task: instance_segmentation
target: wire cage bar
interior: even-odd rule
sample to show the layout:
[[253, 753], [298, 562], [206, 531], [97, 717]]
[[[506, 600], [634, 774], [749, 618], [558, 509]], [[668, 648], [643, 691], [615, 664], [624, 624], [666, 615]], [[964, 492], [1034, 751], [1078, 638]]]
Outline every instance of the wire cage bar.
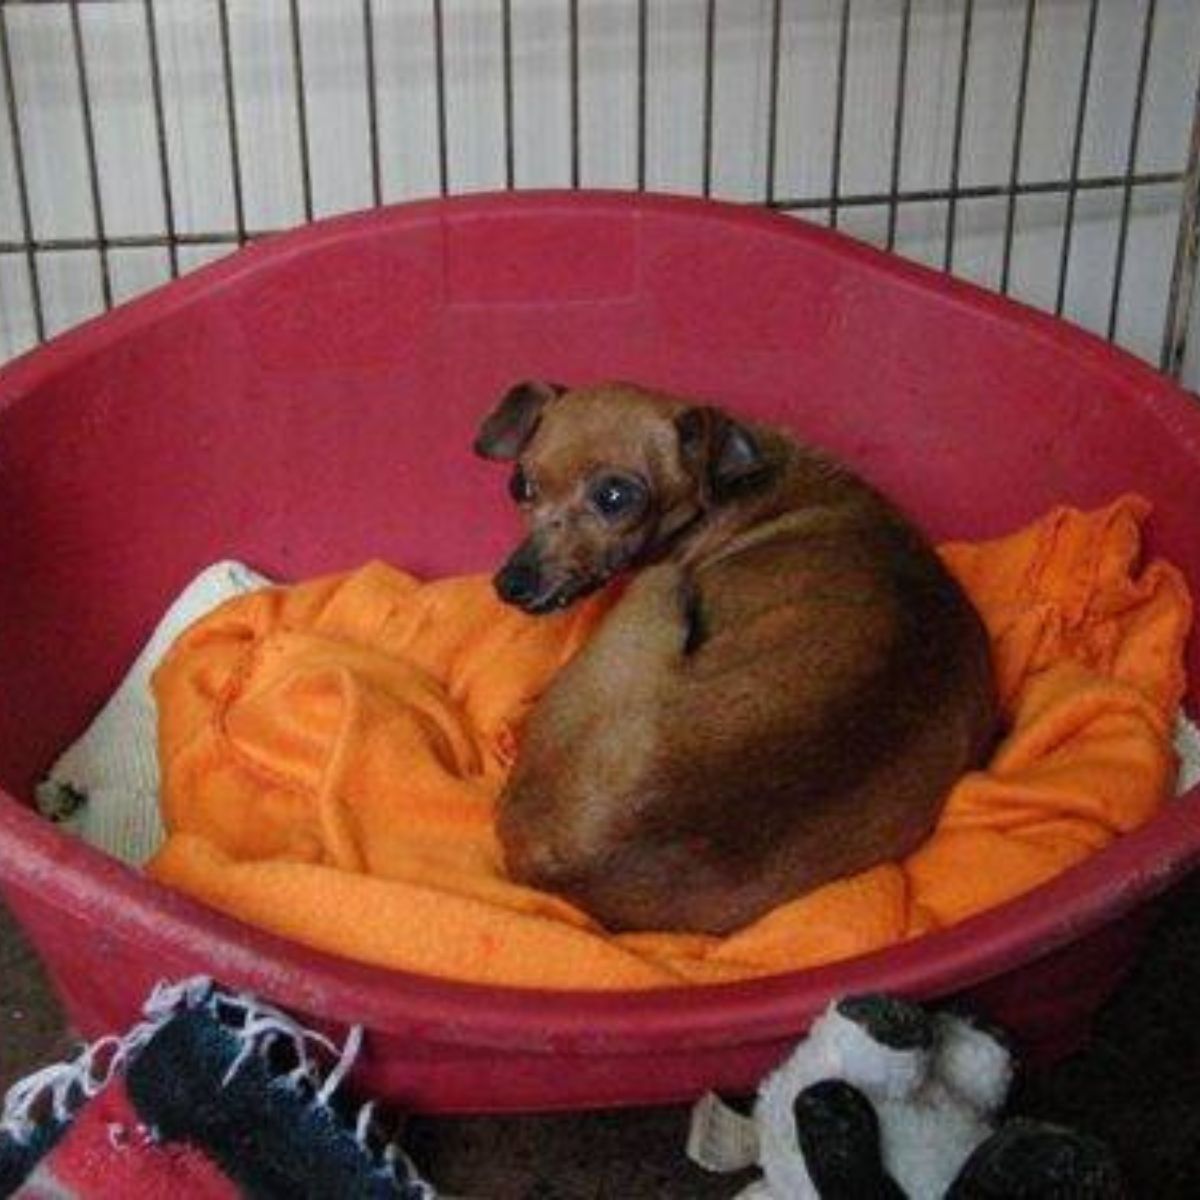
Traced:
[[[1086, 0], [756, 0], [163, 0], [0, 0], [0, 312], [0, 356], [38, 342], [93, 310], [107, 309], [131, 290], [115, 279], [122, 252], [159, 251], [161, 277], [175, 278], [198, 259], [328, 212], [426, 194], [530, 186], [661, 188], [753, 202], [816, 219], [1081, 321], [1178, 375], [1185, 372], [1200, 244], [1200, 12], [1184, 0], [1135, 0], [1117, 6]], [[130, 226], [108, 199], [121, 168], [99, 134], [98, 92], [115, 73], [143, 77], [158, 208]], [[208, 61], [228, 189], [224, 220], [200, 219], [189, 193], [207, 185], [181, 166], [186, 131], [180, 113], [193, 56], [183, 16], [210, 28]], [[360, 101], [363, 191], [356, 204], [325, 200], [318, 185], [328, 152], [316, 133], [331, 91]], [[260, 219], [248, 170], [255, 135], [252, 105], [273, 89], [273, 102], [290, 108], [291, 135], [276, 120], [268, 152], [295, 160], [291, 219]], [[55, 101], [75, 110], [82, 164], [68, 208], [87, 219], [64, 228], [40, 163], [75, 150], [48, 139], [59, 123], [39, 119], [46, 75], [61, 76], [64, 41], [74, 92]], [[77, 312], [50, 313], [54, 258], [74, 255], [91, 261], [97, 288]], [[1053, 203], [1053, 248], [1036, 256], [1047, 279], [1031, 287], [1021, 262], [1027, 210]], [[1083, 224], [1100, 220], [1111, 232], [1103, 310], [1075, 275], [1103, 253], [1079, 247]], [[91, 35], [108, 14], [137, 24], [139, 58], [98, 54]], [[248, 22], [270, 22], [287, 71], [272, 75], [244, 51]], [[1003, 73], [1008, 105], [994, 116], [983, 176], [971, 146]], [[1162, 248], [1152, 281], [1133, 243], [1149, 208]], [[990, 212], [991, 266], [974, 266], [964, 227]], [[1058, 99], [1047, 100], [1045, 59], [1070, 34], [1075, 62], [1061, 64]], [[614, 129], [627, 153], [623, 172], [595, 169], [596, 148]], [[1158, 334], [1127, 334], [1128, 313], [1148, 300], [1162, 318]], [[863, 155], [863, 79], [874, 75], [873, 155]], [[396, 146], [424, 145], [428, 162], [409, 179], [396, 169]], [[1148, 127], [1166, 112], [1174, 135], [1147, 155]], [[323, 49], [333, 20], [343, 52], [333, 71]], [[917, 146], [933, 126], [949, 131], [936, 154]], [[1059, 145], [1058, 170], [1046, 170], [1038, 139]], [[1114, 90], [1124, 94], [1124, 134], [1112, 116]], [[934, 103], [927, 93], [931, 61], [942, 83]], [[1006, 47], [1002, 72], [994, 65], [1001, 24]], [[1072, 297], [1082, 289], [1092, 306], [1086, 314]], [[927, 236], [914, 250], [913, 221]]]

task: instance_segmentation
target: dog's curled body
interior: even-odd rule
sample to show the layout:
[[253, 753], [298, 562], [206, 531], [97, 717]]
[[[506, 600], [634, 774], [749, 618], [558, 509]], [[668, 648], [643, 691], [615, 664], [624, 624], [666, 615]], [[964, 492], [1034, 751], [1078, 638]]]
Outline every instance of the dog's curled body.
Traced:
[[[532, 532], [497, 578], [502, 596], [513, 590], [504, 571], [521, 570], [522, 604], [533, 612], [561, 606], [627, 566], [642, 566], [587, 645], [557, 677], [529, 716], [514, 769], [499, 806], [498, 831], [508, 869], [518, 880], [563, 894], [612, 930], [663, 929], [727, 933], [815, 886], [908, 853], [929, 834], [955, 778], [981, 761], [995, 734], [996, 714], [988, 644], [980, 619], [933, 549], [884, 498], [847, 470], [773, 429], [736, 424], [723, 414], [619, 384], [565, 393], [527, 388], [513, 391], [493, 416], [492, 434], [526, 404], [517, 452], [489, 456], [519, 459]], [[645, 488], [636, 513], [590, 521], [598, 486], [627, 474]], [[489, 452], [486, 424], [476, 448]]]

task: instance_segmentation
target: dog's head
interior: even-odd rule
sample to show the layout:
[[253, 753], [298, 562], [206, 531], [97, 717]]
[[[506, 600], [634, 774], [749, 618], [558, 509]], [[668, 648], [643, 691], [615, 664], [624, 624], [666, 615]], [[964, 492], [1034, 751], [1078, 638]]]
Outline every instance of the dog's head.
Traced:
[[766, 470], [763, 454], [753, 434], [715, 408], [695, 407], [629, 385], [611, 384], [572, 390], [542, 382], [526, 382], [512, 388], [483, 422], [475, 441], [475, 451], [484, 458], [514, 463], [508, 490], [525, 517], [529, 534], [494, 577], [500, 598], [531, 613], [550, 613], [599, 588], [620, 572], [659, 557], [709, 510], [731, 497]]

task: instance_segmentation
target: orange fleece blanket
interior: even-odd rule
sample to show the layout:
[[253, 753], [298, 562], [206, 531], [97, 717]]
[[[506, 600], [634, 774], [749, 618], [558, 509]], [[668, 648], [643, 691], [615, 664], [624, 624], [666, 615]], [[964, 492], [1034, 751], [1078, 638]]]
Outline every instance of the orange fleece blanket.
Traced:
[[1009, 732], [988, 768], [960, 780], [930, 840], [910, 858], [822, 887], [725, 938], [672, 933], [610, 934], [563, 900], [513, 884], [503, 876], [492, 826], [494, 804], [514, 755], [523, 719], [559, 667], [578, 649], [612, 600], [602, 596], [559, 616], [531, 618], [499, 604], [483, 576], [424, 582], [384, 565], [234, 599], [195, 625], [178, 641], [155, 677], [167, 840], [148, 868], [154, 877], [236, 917], [317, 948], [361, 961], [479, 983], [556, 988], [627, 989], [736, 980], [817, 965], [878, 949], [951, 923], [1024, 892], [1147, 821], [1169, 792], [1176, 771], [1170, 730], [1184, 687], [1182, 652], [1190, 620], [1190, 598], [1179, 572], [1163, 562], [1140, 566], [1140, 529], [1150, 505], [1127, 496], [1095, 513], [1061, 508], [1009, 538], [943, 547], [944, 558], [978, 605], [990, 632]]

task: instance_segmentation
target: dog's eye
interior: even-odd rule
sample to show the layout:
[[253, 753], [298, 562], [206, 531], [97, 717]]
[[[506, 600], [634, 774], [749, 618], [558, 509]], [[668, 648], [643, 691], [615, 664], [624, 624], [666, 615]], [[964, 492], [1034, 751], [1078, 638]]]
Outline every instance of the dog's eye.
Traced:
[[613, 519], [627, 514], [641, 505], [644, 497], [644, 488], [634, 480], [615, 476], [601, 478], [590, 490], [589, 499], [593, 507], [605, 518]]
[[520, 504], [530, 503], [536, 497], [536, 487], [519, 465], [513, 473], [509, 482], [509, 493], [513, 500]]

